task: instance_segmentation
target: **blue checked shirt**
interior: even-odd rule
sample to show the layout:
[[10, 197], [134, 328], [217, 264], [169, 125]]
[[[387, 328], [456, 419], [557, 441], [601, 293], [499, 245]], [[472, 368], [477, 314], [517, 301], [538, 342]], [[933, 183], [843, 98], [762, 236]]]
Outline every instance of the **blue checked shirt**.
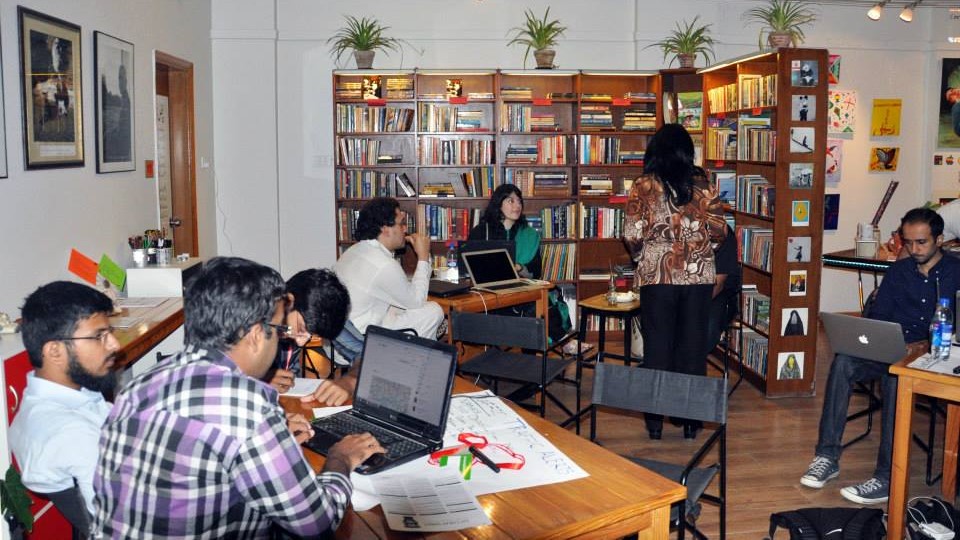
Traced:
[[909, 257], [895, 262], [886, 271], [874, 304], [868, 314], [870, 318], [900, 323], [906, 343], [911, 343], [928, 339], [930, 322], [939, 298], [945, 297], [949, 299], [954, 310], [958, 308], [954, 303], [955, 295], [960, 285], [960, 260], [945, 252], [939, 262], [929, 270], [927, 277], [920, 273], [916, 261]]
[[95, 537], [114, 538], [265, 538], [274, 524], [299, 537], [317, 537], [339, 525], [353, 492], [349, 478], [331, 471], [315, 476], [288, 428], [275, 389], [246, 375], [222, 352], [190, 349], [155, 366], [129, 383], [116, 399], [100, 438], [100, 458], [94, 480], [96, 494]]

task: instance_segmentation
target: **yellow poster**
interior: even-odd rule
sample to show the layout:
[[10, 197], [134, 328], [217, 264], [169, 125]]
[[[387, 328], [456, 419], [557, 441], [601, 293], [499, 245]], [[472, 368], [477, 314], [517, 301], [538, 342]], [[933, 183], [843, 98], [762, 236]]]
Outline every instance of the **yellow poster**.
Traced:
[[873, 105], [871, 127], [871, 136], [899, 136], [900, 132], [902, 101], [901, 99], [873, 99]]

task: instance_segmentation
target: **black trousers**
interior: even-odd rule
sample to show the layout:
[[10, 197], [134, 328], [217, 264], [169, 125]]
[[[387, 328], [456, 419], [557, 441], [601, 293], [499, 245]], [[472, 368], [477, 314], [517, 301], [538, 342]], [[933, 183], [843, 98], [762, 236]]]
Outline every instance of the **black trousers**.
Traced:
[[[706, 375], [705, 354], [713, 285], [647, 285], [640, 288], [641, 312], [641, 324], [644, 347], [643, 367], [697, 375]], [[646, 414], [647, 429], [662, 429], [662, 416]], [[700, 422], [687, 422], [698, 426]]]

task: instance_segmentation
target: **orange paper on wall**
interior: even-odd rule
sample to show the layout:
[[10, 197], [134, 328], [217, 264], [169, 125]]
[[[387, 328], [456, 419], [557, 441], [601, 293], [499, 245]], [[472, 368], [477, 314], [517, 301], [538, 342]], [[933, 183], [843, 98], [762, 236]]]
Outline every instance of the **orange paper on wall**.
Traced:
[[88, 282], [92, 285], [96, 285], [96, 281], [98, 270], [98, 266], [97, 262], [76, 250], [72, 248], [68, 265], [68, 270], [82, 279]]

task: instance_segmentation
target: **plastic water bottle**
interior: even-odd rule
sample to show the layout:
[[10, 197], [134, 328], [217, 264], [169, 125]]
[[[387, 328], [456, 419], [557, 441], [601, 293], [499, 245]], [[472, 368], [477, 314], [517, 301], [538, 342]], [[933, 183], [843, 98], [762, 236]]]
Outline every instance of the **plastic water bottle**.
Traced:
[[953, 316], [948, 298], [941, 298], [935, 310], [930, 327], [931, 358], [946, 359], [950, 357], [953, 335]]
[[447, 270], [446, 277], [447, 281], [455, 282], [459, 281], [458, 260], [456, 244], [456, 240], [450, 240], [448, 243], [448, 251], [446, 257]]

